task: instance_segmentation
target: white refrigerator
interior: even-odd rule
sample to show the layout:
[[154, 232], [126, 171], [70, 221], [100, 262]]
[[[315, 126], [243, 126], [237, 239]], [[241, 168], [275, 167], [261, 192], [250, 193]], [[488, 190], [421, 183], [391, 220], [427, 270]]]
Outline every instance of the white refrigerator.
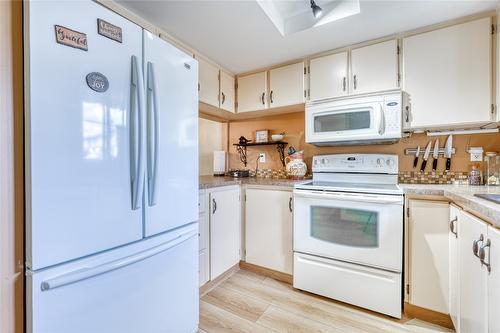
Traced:
[[198, 97], [197, 93], [198, 67], [196, 60], [126, 19], [92, 1], [31, 1], [25, 3], [25, 135], [26, 181], [26, 316], [27, 332], [54, 333], [117, 333], [196, 332], [198, 324]]

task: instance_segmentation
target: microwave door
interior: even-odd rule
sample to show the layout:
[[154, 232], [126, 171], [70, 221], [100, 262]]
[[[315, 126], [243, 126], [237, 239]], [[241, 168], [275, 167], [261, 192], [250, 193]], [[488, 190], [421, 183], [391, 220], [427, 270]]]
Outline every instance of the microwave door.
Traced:
[[383, 111], [379, 103], [373, 103], [368, 105], [359, 105], [343, 107], [316, 112], [312, 115], [311, 131], [316, 139], [327, 139], [331, 141], [340, 141], [362, 139], [379, 135], [379, 133], [383, 133], [384, 128], [383, 119]]

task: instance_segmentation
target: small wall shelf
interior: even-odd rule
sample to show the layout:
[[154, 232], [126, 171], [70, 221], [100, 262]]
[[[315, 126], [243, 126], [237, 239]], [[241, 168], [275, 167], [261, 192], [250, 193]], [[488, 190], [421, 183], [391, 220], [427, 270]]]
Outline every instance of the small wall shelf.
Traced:
[[244, 165], [246, 168], [247, 164], [247, 147], [258, 146], [276, 145], [282, 165], [285, 166], [285, 159], [284, 152], [285, 148], [288, 143], [283, 141], [279, 141], [277, 142], [264, 142], [260, 143], [232, 144], [237, 147], [236, 148], [239, 154], [240, 160]]

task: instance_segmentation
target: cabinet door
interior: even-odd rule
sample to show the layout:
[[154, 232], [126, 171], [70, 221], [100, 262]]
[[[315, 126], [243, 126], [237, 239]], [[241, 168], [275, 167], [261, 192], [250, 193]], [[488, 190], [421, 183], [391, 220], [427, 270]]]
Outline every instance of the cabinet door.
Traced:
[[491, 75], [492, 71], [491, 48], [491, 24], [490, 17], [409, 37], [403, 39], [403, 89], [410, 94], [412, 115], [411, 128], [427, 128], [438, 127], [443, 128], [469, 124], [490, 122], [491, 112]]
[[210, 193], [210, 254], [211, 280], [216, 278], [239, 262], [240, 238], [240, 203], [239, 196], [240, 192], [239, 188], [225, 189]]
[[220, 108], [230, 112], [235, 112], [235, 77], [223, 71], [221, 71], [220, 79]]
[[219, 68], [216, 66], [201, 58], [198, 58], [199, 64], [199, 101], [209, 104], [213, 106], [219, 107]]
[[237, 88], [237, 112], [245, 112], [265, 109], [267, 106], [266, 102], [267, 98], [266, 94], [267, 88], [267, 72], [261, 72], [237, 78], [238, 85]]
[[448, 236], [449, 214], [449, 204], [445, 202], [414, 200], [409, 200], [410, 214], [409, 228], [410, 246], [410, 274], [409, 278], [410, 288], [410, 303], [420, 307], [433, 310], [442, 313], [448, 313], [448, 293], [449, 287], [448, 282], [449, 278], [448, 269]]
[[397, 39], [388, 41], [351, 50], [351, 71], [352, 75], [351, 82], [351, 93], [355, 94], [373, 92], [394, 89], [398, 88], [398, 66]]
[[310, 71], [309, 75], [310, 81], [310, 100], [314, 101], [328, 98], [332, 98], [347, 95], [348, 91], [348, 52], [343, 52], [313, 59], [310, 62]]
[[460, 287], [459, 257], [458, 239], [459, 231], [459, 223], [458, 218], [460, 210], [457, 206], [450, 205], [449, 221], [449, 299], [449, 313], [455, 328], [456, 332], [460, 332], [459, 322], [460, 314], [460, 295], [459, 291]]
[[[459, 241], [459, 247], [460, 291], [460, 328], [461, 332], [487, 333], [487, 324], [487, 274], [486, 269], [482, 266], [480, 261], [473, 251], [473, 243], [478, 241], [482, 235], [485, 240], [487, 236], [487, 225], [479, 219], [463, 211], [459, 213], [460, 228]], [[480, 247], [483, 242], [479, 242]]]
[[270, 83], [269, 102], [270, 107], [278, 107], [297, 104], [304, 102], [304, 62], [290, 65], [270, 70], [269, 73]]
[[246, 189], [246, 217], [245, 221], [246, 247], [246, 262], [289, 274], [292, 274], [292, 263], [293, 259], [292, 242], [292, 192], [288, 191], [267, 190], [253, 189]]
[[490, 227], [488, 229], [488, 238], [490, 242], [489, 262], [491, 266], [491, 270], [488, 276], [488, 310], [489, 332], [500, 332], [500, 319], [499, 315], [500, 303], [500, 271], [499, 273], [500, 265], [500, 230]]

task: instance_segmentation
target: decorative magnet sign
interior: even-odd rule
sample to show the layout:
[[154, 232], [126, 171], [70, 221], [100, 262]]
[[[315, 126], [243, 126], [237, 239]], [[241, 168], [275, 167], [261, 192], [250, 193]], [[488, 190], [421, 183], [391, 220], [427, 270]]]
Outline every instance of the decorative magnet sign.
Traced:
[[71, 47], [80, 49], [88, 52], [87, 36], [86, 34], [61, 26], [55, 25], [56, 42], [63, 45]]
[[115, 41], [122, 43], [122, 28], [119, 27], [112, 24], [101, 19], [97, 19], [98, 31], [99, 34]]
[[86, 77], [87, 85], [93, 90], [97, 92], [102, 92], [100, 93], [107, 91], [109, 87], [109, 82], [107, 78], [102, 74], [98, 72], [91, 72], [93, 73], [89, 73]]

